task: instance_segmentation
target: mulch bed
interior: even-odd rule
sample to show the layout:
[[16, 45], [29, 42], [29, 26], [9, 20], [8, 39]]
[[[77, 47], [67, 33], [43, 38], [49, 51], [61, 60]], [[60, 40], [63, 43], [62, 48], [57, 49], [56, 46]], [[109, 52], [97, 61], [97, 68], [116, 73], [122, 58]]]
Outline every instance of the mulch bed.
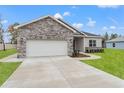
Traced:
[[77, 56], [70, 56], [74, 58], [83, 57], [91, 57], [89, 56], [84, 54], [80, 54]]

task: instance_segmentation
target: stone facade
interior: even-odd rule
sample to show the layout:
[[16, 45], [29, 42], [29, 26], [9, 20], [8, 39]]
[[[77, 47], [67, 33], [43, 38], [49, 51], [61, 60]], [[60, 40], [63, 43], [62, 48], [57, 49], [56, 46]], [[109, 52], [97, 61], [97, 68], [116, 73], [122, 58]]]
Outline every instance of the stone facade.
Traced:
[[34, 22], [30, 24], [24, 26], [17, 29], [18, 33], [17, 45], [18, 57], [26, 57], [26, 41], [29, 40], [63, 40], [67, 41], [68, 45], [68, 55], [71, 56], [73, 52], [73, 32], [67, 28], [65, 27], [61, 24], [52, 19], [53, 18], [48, 17], [43, 19], [42, 19], [36, 22]]

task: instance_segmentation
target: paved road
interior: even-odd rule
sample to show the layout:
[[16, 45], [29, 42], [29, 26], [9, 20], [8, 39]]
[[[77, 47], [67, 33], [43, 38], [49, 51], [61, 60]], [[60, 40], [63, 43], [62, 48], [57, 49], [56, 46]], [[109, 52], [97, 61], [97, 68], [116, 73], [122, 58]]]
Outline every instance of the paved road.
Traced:
[[11, 76], [3, 85], [2, 87], [6, 87], [23, 88], [31, 88], [29, 87], [38, 88], [60, 88], [67, 88], [72, 87], [76, 88], [93, 87], [93, 88], [98, 87], [124, 87], [124, 81], [118, 78], [106, 73], [96, 69], [77, 60], [75, 60], [69, 57], [64, 57], [64, 56], [62, 57], [51, 57], [35, 58], [31, 58], [25, 59], [23, 63], [20, 66]]

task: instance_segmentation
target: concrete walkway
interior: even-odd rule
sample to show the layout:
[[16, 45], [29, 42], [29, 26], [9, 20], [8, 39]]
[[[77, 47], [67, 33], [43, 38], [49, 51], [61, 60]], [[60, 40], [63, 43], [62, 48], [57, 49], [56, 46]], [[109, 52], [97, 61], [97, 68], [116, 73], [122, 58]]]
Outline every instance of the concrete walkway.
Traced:
[[86, 53], [82, 52], [81, 54], [87, 55], [89, 57], [77, 57], [76, 59], [76, 57], [73, 59], [82, 60], [91, 60], [100, 59], [102, 57], [100, 56], [94, 55], [90, 53]]
[[107, 87], [105, 88], [114, 87], [124, 87], [124, 81], [116, 77], [104, 72], [94, 68], [77, 60], [75, 60], [69, 57], [64, 57], [49, 57], [37, 58], [33, 58], [25, 59], [23, 63], [20, 66], [11, 76], [2, 86], [2, 87], [6, 87], [23, 88], [31, 88], [29, 87], [38, 88], [67, 88], [71, 87], [76, 88], [88, 88], [93, 87], [91, 88], [96, 88], [101, 87], [99, 88]]
[[17, 58], [17, 54], [12, 54], [14, 55], [11, 55], [2, 59], [0, 59], [0, 62], [21, 62], [25, 60], [22, 58]]

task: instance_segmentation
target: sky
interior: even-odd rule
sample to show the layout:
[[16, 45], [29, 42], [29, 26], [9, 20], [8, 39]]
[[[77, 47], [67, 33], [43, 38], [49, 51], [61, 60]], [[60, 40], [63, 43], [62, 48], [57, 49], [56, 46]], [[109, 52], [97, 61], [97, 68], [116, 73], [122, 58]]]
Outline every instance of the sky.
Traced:
[[[1, 4], [0, 9], [0, 14], [2, 18], [2, 22], [4, 26], [5, 32], [7, 28], [7, 27], [12, 24], [16, 22], [20, 23], [21, 24], [43, 16], [50, 15], [51, 15], [57, 18], [60, 18], [71, 25], [75, 27], [81, 31], [89, 32], [91, 33], [103, 35], [106, 32], [110, 33], [108, 34], [115, 33], [116, 33], [120, 35], [124, 35], [124, 6], [114, 5], [115, 6], [109, 5], [88, 5], [75, 6], [73, 5], [42, 5], [38, 6], [34, 5], [30, 6], [29, 5], [25, 6], [24, 5], [20, 6], [11, 6], [13, 5], [7, 6], [2, 6]], [[10, 38], [7, 32], [4, 36], [5, 42], [8, 42]]]

